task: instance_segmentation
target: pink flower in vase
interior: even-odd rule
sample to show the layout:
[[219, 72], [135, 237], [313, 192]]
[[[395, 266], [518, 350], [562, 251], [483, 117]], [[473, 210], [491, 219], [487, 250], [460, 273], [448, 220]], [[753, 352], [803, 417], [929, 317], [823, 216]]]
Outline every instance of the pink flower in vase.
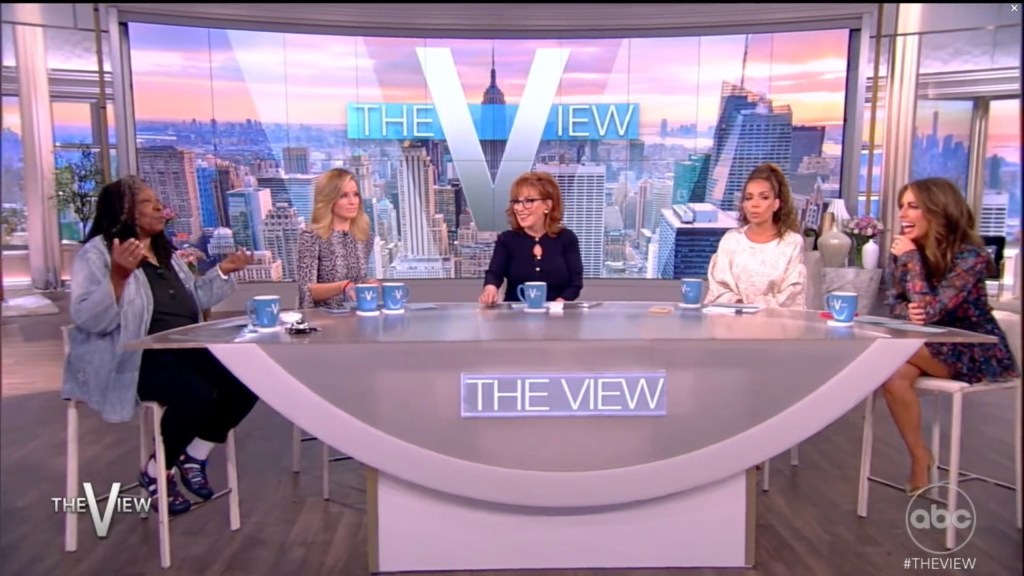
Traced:
[[864, 238], [864, 240], [876, 237], [882, 232], [883, 226], [878, 220], [871, 216], [863, 216], [845, 221], [844, 223], [844, 231], [852, 236]]
[[[863, 260], [863, 252], [866, 245], [882, 232], [883, 226], [877, 219], [870, 215], [866, 215], [848, 220], [843, 225], [844, 230], [851, 238], [854, 247], [853, 254], [856, 267], [864, 267], [873, 269], [877, 263], [873, 262], [865, 263]], [[873, 259], [877, 257], [872, 256]]]
[[193, 273], [198, 275], [199, 271], [199, 264], [207, 259], [207, 256], [200, 250], [192, 246], [186, 246], [177, 251], [178, 256], [182, 259]]

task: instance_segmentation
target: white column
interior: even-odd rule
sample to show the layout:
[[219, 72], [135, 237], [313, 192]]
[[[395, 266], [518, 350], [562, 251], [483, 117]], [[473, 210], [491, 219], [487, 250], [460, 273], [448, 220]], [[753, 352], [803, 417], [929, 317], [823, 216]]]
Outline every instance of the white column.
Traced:
[[55, 169], [52, 120], [43, 27], [14, 25], [13, 30], [17, 66], [18, 90], [24, 158], [24, 182], [23, 187], [26, 205], [30, 271], [34, 289], [51, 290], [61, 287], [61, 250], [58, 223], [58, 213], [55, 200]]
[[[875, 30], [875, 21], [882, 16], [876, 13], [873, 18], [866, 14], [862, 20], [861, 30], [855, 36], [856, 42], [851, 44], [851, 51], [857, 50], [850, 58], [857, 58], [856, 74], [850, 74], [847, 79], [847, 89], [846, 116], [848, 121], [843, 138], [842, 173], [845, 177], [841, 183], [841, 193], [848, 213], [857, 216], [865, 215], [859, 212], [859, 181], [862, 144], [864, 140], [864, 125], [867, 78], [871, 78], [875, 72], [869, 57], [869, 49], [875, 42], [872, 31]], [[866, 206], [866, 213], [870, 212], [870, 206]], [[877, 195], [877, 191], [873, 189], [873, 194]]]
[[968, 153], [969, 157], [969, 171], [967, 181], [967, 189], [962, 191], [973, 212], [976, 224], [980, 221], [981, 211], [985, 189], [984, 185], [986, 166], [986, 155], [990, 102], [988, 98], [980, 98], [975, 100], [972, 113], [971, 128]]
[[[909, 32], [918, 30], [921, 17], [922, 4], [903, 4], [898, 7], [897, 34], [891, 38], [888, 75], [886, 79], [885, 128], [883, 143], [883, 162], [879, 192], [881, 200], [881, 216], [885, 225], [885, 231], [880, 239], [880, 246], [883, 254], [887, 254], [894, 230], [898, 229], [898, 190], [909, 182], [918, 86], [918, 74], [920, 54], [920, 37], [914, 33], [899, 34], [905, 30]], [[882, 257], [887, 269], [890, 264], [890, 258]]]

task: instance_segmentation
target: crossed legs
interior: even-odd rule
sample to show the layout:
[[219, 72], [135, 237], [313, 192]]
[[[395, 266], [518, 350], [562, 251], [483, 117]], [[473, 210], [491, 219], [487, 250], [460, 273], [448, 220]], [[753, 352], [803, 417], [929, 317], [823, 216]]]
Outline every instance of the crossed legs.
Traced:
[[914, 384], [919, 377], [926, 376], [949, 378], [953, 374], [949, 368], [930, 354], [926, 347], [922, 347], [883, 384], [883, 394], [891, 415], [911, 457], [911, 465], [907, 488], [912, 490], [926, 486], [928, 482], [930, 465], [933, 457], [925, 441], [921, 428], [921, 410], [919, 398], [914, 390]]

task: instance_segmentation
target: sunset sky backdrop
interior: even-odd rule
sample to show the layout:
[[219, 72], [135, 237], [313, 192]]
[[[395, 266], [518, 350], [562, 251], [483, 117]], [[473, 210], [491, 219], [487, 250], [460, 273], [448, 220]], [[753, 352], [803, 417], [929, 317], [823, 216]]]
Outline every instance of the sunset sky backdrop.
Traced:
[[[129, 26], [136, 119], [141, 120], [198, 120], [243, 121], [250, 118], [269, 123], [309, 124], [340, 127], [346, 123], [345, 112], [348, 102], [430, 102], [430, 98], [415, 50], [419, 46], [451, 47], [468, 102], [479, 102], [488, 83], [493, 49], [499, 84], [509, 104], [519, 101], [536, 48], [547, 47], [571, 48], [557, 101], [564, 103], [636, 102], [641, 105], [641, 130], [646, 136], [656, 133], [663, 117], [672, 127], [695, 122], [702, 131], [717, 121], [722, 81], [738, 83], [742, 75], [748, 88], [768, 95], [775, 103], [792, 105], [795, 124], [841, 125], [843, 117], [849, 31], [843, 30], [750, 35], [745, 76], [743, 72], [744, 35], [667, 38], [572, 40], [449, 40], [354, 37], [223, 30], [133, 23]], [[989, 126], [989, 150], [1020, 162], [1020, 120], [1019, 99], [1011, 106], [993, 104]], [[939, 103], [939, 132], [967, 142], [970, 123], [970, 104]], [[87, 128], [91, 121], [85, 104], [54, 103], [54, 125]], [[3, 97], [3, 125], [20, 133], [20, 121], [14, 97]], [[922, 100], [918, 112], [919, 131], [930, 132], [933, 104]]]
[[[558, 98], [563, 103], [635, 102], [641, 105], [641, 131], [655, 132], [664, 117], [672, 125], [696, 123], [702, 128], [716, 123], [723, 81], [739, 83], [743, 69], [744, 36], [577, 40], [437, 40], [327, 36], [199, 29], [137, 24], [130, 25], [132, 67], [137, 117], [146, 119], [217, 118], [222, 121], [258, 118], [265, 122], [328, 125], [345, 125], [345, 105], [350, 102], [430, 102], [430, 98], [415, 49], [421, 46], [451, 47], [468, 101], [478, 103], [488, 83], [493, 48], [499, 84], [509, 104], [519, 102], [535, 51], [545, 47], [571, 48]], [[747, 87], [770, 95], [777, 104], [791, 104], [797, 124], [842, 124], [849, 34], [848, 30], [751, 35], [745, 78]]]

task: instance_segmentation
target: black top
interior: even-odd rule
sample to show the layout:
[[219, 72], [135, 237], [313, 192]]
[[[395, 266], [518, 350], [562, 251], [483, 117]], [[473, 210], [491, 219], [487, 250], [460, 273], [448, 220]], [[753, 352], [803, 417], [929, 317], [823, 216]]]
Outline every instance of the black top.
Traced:
[[[553, 301], [560, 298], [566, 301], [575, 301], [582, 291], [584, 270], [578, 238], [571, 230], [564, 228], [553, 237], [547, 234], [537, 239], [523, 231], [507, 230], [498, 236], [490, 263], [485, 276], [485, 285], [500, 287], [505, 279], [508, 283], [505, 294], [505, 302], [518, 302], [517, 289], [523, 282], [540, 281], [547, 283], [547, 301]], [[541, 249], [541, 256], [536, 256], [534, 248], [539, 244]]]
[[149, 335], [198, 323], [200, 311], [197, 304], [191, 293], [185, 286], [178, 274], [172, 268], [165, 270], [144, 259], [142, 266], [149, 284], [153, 299], [153, 311], [149, 328]]

